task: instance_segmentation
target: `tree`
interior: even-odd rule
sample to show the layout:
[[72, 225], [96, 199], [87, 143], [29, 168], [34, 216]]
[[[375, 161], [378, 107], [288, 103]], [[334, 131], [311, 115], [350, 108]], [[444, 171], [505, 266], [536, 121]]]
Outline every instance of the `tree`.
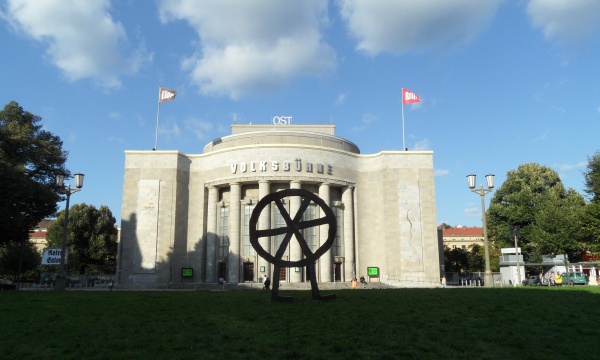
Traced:
[[56, 212], [58, 202], [62, 197], [58, 190], [53, 186], [56, 173], [69, 174], [64, 165], [66, 160], [67, 152], [62, 150], [62, 142], [60, 138], [44, 130], [40, 124], [41, 118], [23, 110], [17, 102], [12, 101], [0, 111], [0, 185], [0, 232], [0, 245], [13, 241], [19, 242], [28, 239], [29, 230], [35, 227], [41, 220], [50, 216]]
[[34, 244], [27, 240], [20, 242], [10, 242], [1, 247], [0, 248], [0, 275], [7, 275], [16, 280], [20, 274], [26, 274], [39, 268], [41, 261], [41, 257]]
[[[79, 275], [89, 274], [114, 273], [116, 269], [117, 235], [116, 221], [108, 207], [102, 206], [98, 209], [91, 205], [77, 204], [70, 207], [67, 238], [68, 264], [70, 269], [75, 269]], [[65, 217], [64, 209], [58, 215], [56, 220], [51, 224], [46, 237], [50, 247], [61, 247]]]
[[584, 197], [572, 189], [566, 190], [558, 175], [553, 169], [533, 163], [520, 165], [516, 171], [509, 171], [506, 180], [493, 196], [488, 211], [488, 229], [492, 240], [501, 247], [514, 247], [514, 239], [510, 235], [510, 226], [519, 226], [520, 236], [518, 244], [522, 249], [525, 260], [540, 261], [543, 254], [555, 255], [565, 253], [576, 255], [581, 252], [580, 242], [581, 238], [578, 228], [585, 203]]
[[458, 248], [451, 249], [447, 246], [444, 246], [444, 263], [446, 272], [456, 272], [460, 274], [468, 273], [469, 268], [469, 262], [467, 253], [463, 250]]
[[585, 248], [596, 253], [600, 251], [600, 153], [598, 150], [594, 155], [588, 158], [587, 170], [584, 172], [585, 186], [584, 190], [588, 195], [591, 201], [586, 207], [581, 219], [580, 226], [580, 230], [585, 242]]
[[[473, 244], [468, 247], [467, 254], [470, 272], [485, 272], [485, 253], [483, 245]], [[493, 243], [489, 242], [488, 246], [490, 255], [490, 267], [492, 272], [499, 271], [499, 259], [500, 251]]]
[[588, 158], [588, 162], [587, 169], [584, 173], [585, 185], [584, 191], [590, 196], [592, 201], [600, 201], [600, 151], [597, 151], [594, 155]]
[[592, 202], [586, 206], [581, 218], [579, 230], [583, 238], [584, 245], [583, 248], [596, 253], [600, 252], [600, 199]]

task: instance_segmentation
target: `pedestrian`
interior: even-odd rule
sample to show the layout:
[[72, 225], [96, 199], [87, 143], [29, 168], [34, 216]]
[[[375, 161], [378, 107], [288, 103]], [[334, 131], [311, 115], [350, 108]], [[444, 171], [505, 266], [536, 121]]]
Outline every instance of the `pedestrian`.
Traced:
[[108, 284], [109, 288], [109, 291], [112, 291], [113, 287], [113, 283], [114, 284], [112, 279], [110, 279]]
[[555, 276], [555, 285], [558, 286], [562, 286], [563, 279], [561, 273], [559, 272], [557, 272]]
[[263, 284], [263, 290], [270, 290], [270, 285], [271, 283], [269, 277], [265, 275], [265, 278]]
[[352, 287], [353, 289], [357, 289], [358, 283], [358, 281], [355, 276], [352, 281]]
[[446, 288], [446, 279], [445, 277], [446, 276], [442, 277], [441, 282], [442, 288]]

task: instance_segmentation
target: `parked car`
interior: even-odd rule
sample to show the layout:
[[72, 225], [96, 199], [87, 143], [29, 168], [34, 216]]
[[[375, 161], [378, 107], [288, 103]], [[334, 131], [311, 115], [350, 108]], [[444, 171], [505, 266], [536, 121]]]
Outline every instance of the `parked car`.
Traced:
[[0, 279], [0, 290], [16, 290], [16, 284], [14, 284], [11, 280], [5, 279]]
[[586, 275], [582, 272], [569, 272], [567, 273], [563, 273], [562, 276], [562, 285], [567, 285], [571, 284], [578, 285], [586, 285], [587, 283]]
[[522, 285], [527, 286], [527, 285], [532, 286], [536, 286], [541, 285], [541, 282], [539, 276], [528, 276], [527, 278], [522, 281]]

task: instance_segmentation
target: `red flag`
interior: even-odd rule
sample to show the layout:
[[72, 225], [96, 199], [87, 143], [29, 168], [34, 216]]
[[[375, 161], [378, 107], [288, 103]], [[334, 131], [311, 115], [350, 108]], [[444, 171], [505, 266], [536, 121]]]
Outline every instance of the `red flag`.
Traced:
[[402, 96], [403, 104], [408, 104], [421, 102], [419, 96], [415, 93], [407, 89], [402, 88]]
[[161, 87], [159, 89], [159, 103], [170, 101], [175, 99], [176, 95], [176, 91], [169, 89]]

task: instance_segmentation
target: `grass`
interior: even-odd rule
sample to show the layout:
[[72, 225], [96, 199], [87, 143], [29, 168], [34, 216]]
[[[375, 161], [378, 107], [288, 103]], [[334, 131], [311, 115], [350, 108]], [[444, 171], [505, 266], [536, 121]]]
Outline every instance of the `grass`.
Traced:
[[0, 292], [0, 358], [5, 359], [391, 359], [570, 359], [589, 358], [597, 344], [598, 330], [600, 287], [526, 288], [503, 288], [336, 290], [337, 299], [329, 302], [313, 302], [309, 291], [281, 291], [281, 295], [292, 295], [297, 301], [291, 304], [272, 302], [269, 293], [258, 291], [72, 291], [62, 292], [8, 291]]

